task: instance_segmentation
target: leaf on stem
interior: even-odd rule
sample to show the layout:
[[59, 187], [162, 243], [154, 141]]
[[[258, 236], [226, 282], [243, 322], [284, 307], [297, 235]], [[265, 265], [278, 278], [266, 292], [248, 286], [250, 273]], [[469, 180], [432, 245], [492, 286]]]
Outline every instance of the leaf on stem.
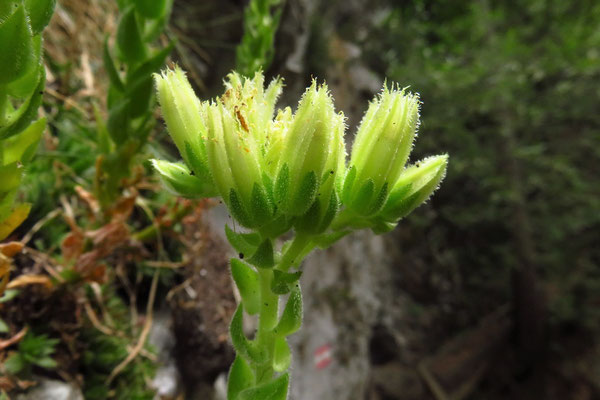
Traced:
[[287, 342], [284, 337], [277, 337], [275, 340], [273, 362], [273, 369], [277, 372], [282, 372], [286, 371], [289, 367], [291, 362], [291, 351]]
[[251, 368], [245, 360], [241, 357], [237, 356], [234, 361], [229, 372], [227, 391], [227, 396], [228, 400], [236, 400], [240, 392], [251, 387], [254, 383], [254, 374]]
[[291, 292], [282, 315], [278, 324], [274, 329], [274, 332], [279, 336], [287, 336], [296, 332], [301, 327], [303, 313], [302, 296], [299, 284]]
[[287, 394], [289, 383], [289, 375], [286, 373], [273, 380], [259, 386], [245, 390], [238, 395], [238, 400], [284, 400], [287, 398]]
[[291, 289], [289, 285], [295, 284], [300, 278], [302, 274], [302, 271], [298, 271], [291, 273], [289, 273], [277, 270], [273, 270], [274, 275], [273, 279], [271, 283], [271, 288], [272, 292], [276, 294], [281, 295], [289, 293]]
[[231, 270], [232, 276], [239, 290], [245, 310], [252, 316], [260, 311], [260, 303], [261, 299], [260, 294], [260, 287], [258, 273], [248, 264], [240, 260], [233, 258], [231, 261]]
[[256, 251], [248, 261], [252, 264], [260, 268], [272, 268], [274, 265], [274, 253], [272, 243], [270, 239], [265, 239], [258, 247]]
[[230, 327], [230, 334], [233, 346], [237, 354], [255, 363], [259, 364], [263, 363], [267, 360], [267, 356], [266, 352], [257, 348], [255, 343], [247, 339], [243, 331], [243, 305], [239, 304], [237, 309], [232, 319]]
[[257, 233], [239, 233], [234, 231], [227, 225], [225, 225], [225, 231], [227, 239], [234, 248], [241, 256], [246, 257], [251, 257], [255, 253], [257, 249], [260, 244], [260, 235]]

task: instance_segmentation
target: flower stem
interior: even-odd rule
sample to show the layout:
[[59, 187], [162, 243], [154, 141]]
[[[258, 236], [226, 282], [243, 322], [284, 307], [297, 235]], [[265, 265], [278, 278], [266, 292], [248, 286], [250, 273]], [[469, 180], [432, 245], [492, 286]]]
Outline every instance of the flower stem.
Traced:
[[258, 269], [261, 298], [261, 305], [259, 315], [259, 323], [257, 333], [257, 343], [258, 347], [264, 349], [267, 355], [267, 362], [255, 367], [256, 385], [270, 380], [273, 376], [273, 360], [275, 339], [273, 329], [276, 325], [278, 317], [279, 297], [271, 291], [271, 283], [274, 275], [271, 269]]
[[297, 234], [294, 238], [291, 244], [287, 250], [283, 254], [277, 268], [285, 272], [293, 266], [298, 266], [301, 262], [300, 256], [305, 248], [309, 245], [310, 239], [310, 235], [301, 234]]

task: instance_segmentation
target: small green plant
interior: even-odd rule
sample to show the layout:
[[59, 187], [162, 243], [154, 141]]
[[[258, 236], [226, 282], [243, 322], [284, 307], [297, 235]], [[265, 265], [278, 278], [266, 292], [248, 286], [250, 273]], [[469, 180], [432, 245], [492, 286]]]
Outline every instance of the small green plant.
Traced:
[[166, 59], [173, 49], [174, 43], [153, 51], [151, 44], [157, 40], [168, 21], [172, 5], [172, 0], [118, 0], [121, 17], [117, 28], [115, 48], [112, 52], [106, 39], [103, 53], [104, 65], [110, 79], [110, 84], [107, 102], [109, 113], [106, 124], [99, 120], [99, 147], [101, 154], [96, 164], [95, 193], [104, 211], [118, 198], [123, 180], [130, 177], [132, 164], [135, 158], [142, 150], [155, 124], [153, 116], [154, 103], [152, 74], [162, 67]]
[[[120, 363], [130, 354], [132, 338], [135, 334], [135, 330], [131, 323], [131, 317], [128, 307], [116, 294], [110, 286], [103, 286], [103, 295], [107, 300], [104, 306], [111, 317], [111, 328], [115, 331], [109, 334], [100, 331], [89, 323], [85, 324], [80, 332], [80, 338], [84, 349], [80, 361], [80, 369], [85, 377], [82, 389], [86, 400], [127, 400], [131, 399], [144, 400], [151, 400], [157, 395], [149, 384], [157, 369], [157, 362], [145, 357], [137, 357], [133, 360], [117, 375], [111, 378], [111, 374]], [[146, 344], [143, 348], [149, 352], [153, 350]]]
[[274, 40], [275, 34], [278, 28], [283, 8], [283, 0], [251, 0], [244, 12], [244, 33], [241, 41], [236, 50], [236, 67], [238, 72], [245, 76], [253, 76], [256, 71], [265, 70], [270, 66], [274, 53]]
[[14, 206], [17, 191], [22, 178], [23, 167], [33, 156], [45, 126], [45, 118], [32, 123], [36, 118], [42, 98], [45, 81], [45, 74], [42, 59], [42, 31], [52, 16], [56, 0], [3, 0], [0, 4], [0, 75], [0, 240], [6, 238], [26, 217], [29, 211], [29, 205], [23, 204]]
[[57, 365], [56, 361], [52, 358], [56, 345], [60, 340], [48, 338], [45, 334], [38, 335], [28, 332], [19, 343], [17, 352], [11, 355], [6, 361], [4, 367], [7, 373], [14, 375], [21, 374], [29, 375], [33, 366], [37, 366], [48, 369], [54, 369]]
[[[326, 86], [313, 82], [304, 94], [294, 114], [289, 107], [275, 113], [275, 105], [282, 86], [281, 80], [275, 80], [265, 89], [263, 75], [257, 72], [251, 80], [232, 72], [225, 82], [226, 90], [222, 97], [201, 103], [196, 97], [182, 70], [177, 68], [156, 77], [158, 96], [169, 132], [184, 159], [183, 164], [153, 160], [166, 186], [176, 194], [191, 197], [221, 197], [238, 223], [247, 229], [239, 232], [226, 226], [227, 237], [240, 256], [231, 260], [231, 272], [242, 298], [231, 324], [230, 335], [237, 355], [229, 373], [228, 398], [232, 400], [286, 399], [288, 390], [291, 353], [286, 337], [300, 329], [303, 310], [299, 280], [302, 271], [297, 268], [314, 247], [326, 248], [355, 229], [369, 228], [378, 233], [387, 232], [432, 194], [444, 177], [448, 155], [434, 156], [405, 167], [419, 123], [419, 101], [417, 96], [396, 88], [386, 89], [372, 102], [359, 127], [347, 169], [344, 139], [344, 116], [335, 112], [333, 102]], [[242, 329], [243, 313], [258, 316], [258, 326], [254, 339], [247, 338]], [[279, 248], [277, 239], [291, 231], [295, 235]], [[283, 295], [288, 297], [282, 312], [278, 308]]]

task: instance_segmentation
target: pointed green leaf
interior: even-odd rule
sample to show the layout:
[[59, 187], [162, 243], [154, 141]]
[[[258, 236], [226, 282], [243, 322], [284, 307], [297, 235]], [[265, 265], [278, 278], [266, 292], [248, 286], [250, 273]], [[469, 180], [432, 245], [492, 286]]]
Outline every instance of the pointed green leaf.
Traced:
[[36, 63], [31, 29], [27, 19], [25, 9], [23, 5], [19, 5], [14, 12], [0, 23], [0, 63], [0, 86], [5, 85], [23, 76], [29, 69], [32, 63]]
[[129, 118], [135, 119], [145, 114], [151, 114], [152, 112], [151, 106], [154, 98], [153, 96], [154, 88], [152, 75], [147, 75], [145, 79], [138, 81], [135, 86], [126, 88], [127, 96], [130, 101], [129, 110]]
[[40, 33], [49, 22], [53, 14], [56, 0], [25, 0], [25, 6], [27, 10], [30, 20], [31, 28], [35, 36]]
[[272, 268], [274, 265], [274, 252], [271, 240], [266, 238], [259, 246], [254, 254], [249, 258], [248, 262], [260, 268]]
[[287, 199], [289, 194], [289, 187], [290, 183], [289, 179], [289, 168], [286, 162], [281, 169], [277, 177], [275, 184], [274, 195], [277, 206], [278, 205], [285, 208], [287, 203]]
[[270, 221], [272, 217], [273, 213], [273, 208], [268, 199], [265, 190], [257, 183], [255, 183], [252, 190], [251, 199], [251, 209], [256, 226], [261, 226]]
[[103, 63], [111, 84], [119, 91], [122, 92], [124, 91], [124, 86], [118, 71], [116, 67], [108, 45], [108, 37], [106, 37], [104, 42], [103, 51]]
[[119, 23], [117, 31], [117, 43], [121, 57], [125, 61], [130, 64], [138, 63], [144, 60], [147, 55], [147, 49], [145, 43], [143, 42], [142, 35], [140, 31], [135, 13], [135, 8], [130, 5], [123, 14]]
[[38, 114], [38, 109], [41, 103], [45, 81], [45, 73], [42, 73], [38, 84], [31, 97], [27, 98], [19, 108], [13, 112], [7, 115], [5, 125], [0, 127], [0, 139], [4, 139], [16, 134], [24, 130]]
[[260, 287], [258, 273], [248, 264], [238, 259], [233, 258], [231, 261], [231, 271], [233, 279], [240, 293], [244, 307], [248, 314], [253, 315], [259, 312], [261, 299], [260, 292]]
[[281, 215], [276, 218], [266, 225], [260, 227], [261, 232], [266, 237], [278, 237], [284, 234], [289, 231], [292, 227], [293, 219], [289, 218], [285, 215]]
[[41, 34], [33, 37], [34, 60], [29, 65], [29, 67], [22, 77], [11, 82], [6, 86], [6, 90], [9, 95], [21, 99], [26, 99], [31, 97], [39, 84], [41, 77], [45, 72], [41, 57], [42, 47], [42, 39]]
[[252, 221], [241, 202], [236, 190], [232, 188], [230, 191], [229, 202], [229, 209], [233, 217], [241, 224], [249, 228], [254, 227]]
[[[182, 155], [188, 165], [196, 174], [200, 178], [213, 182], [210, 172], [206, 163], [194, 150], [189, 142], [185, 141], [185, 154]], [[218, 195], [216, 191], [213, 195], [214, 196]]]
[[302, 271], [298, 271], [291, 273], [280, 271], [275, 269], [273, 271], [274, 275], [271, 284], [271, 289], [273, 293], [280, 295], [286, 294], [290, 292], [291, 286], [297, 282], [300, 278], [302, 274]]
[[22, 167], [17, 160], [9, 164], [0, 167], [0, 177], [2, 178], [0, 182], [0, 193], [10, 191], [18, 187], [21, 181], [22, 173]]
[[348, 172], [344, 180], [342, 192], [342, 199], [345, 204], [348, 204], [351, 199], [351, 193], [355, 178], [357, 173], [356, 168], [357, 167], [353, 166], [348, 170]]
[[128, 138], [129, 124], [129, 110], [130, 100], [126, 98], [122, 98], [113, 105], [110, 109], [107, 124], [107, 128], [112, 140], [114, 141], [117, 146], [123, 145]]
[[294, 225], [296, 231], [300, 232], [311, 233], [316, 230], [319, 226], [319, 222], [321, 211], [321, 204], [318, 198], [312, 205], [304, 215], [295, 218]]
[[286, 371], [289, 367], [291, 362], [291, 351], [289, 345], [284, 337], [277, 337], [275, 340], [273, 362], [273, 367], [274, 371], [278, 372], [282, 372]]
[[158, 71], [164, 64], [166, 59], [172, 51], [175, 45], [175, 41], [171, 41], [166, 47], [158, 51], [142, 64], [127, 76], [127, 88], [134, 88], [154, 73]]
[[305, 175], [300, 184], [290, 207], [290, 213], [294, 215], [301, 215], [305, 213], [313, 203], [316, 197], [318, 187], [317, 176], [313, 170]]
[[333, 220], [337, 214], [339, 210], [340, 205], [339, 198], [336, 191], [333, 189], [330, 199], [327, 210], [323, 216], [320, 223], [319, 227], [317, 231], [319, 233], [325, 231], [331, 224]]
[[368, 212], [371, 200], [372, 200], [374, 189], [374, 181], [369, 178], [361, 187], [355, 195], [350, 206], [354, 210], [359, 213], [363, 215]]
[[50, 357], [44, 357], [36, 359], [34, 363], [39, 366], [48, 369], [52, 369], [56, 368], [57, 364], [55, 360]]
[[289, 375], [286, 373], [273, 380], [261, 385], [243, 391], [238, 395], [238, 400], [284, 400], [287, 398], [287, 394], [289, 383]]
[[10, 374], [15, 375], [24, 369], [25, 365], [25, 361], [22, 356], [18, 353], [13, 353], [4, 363], [4, 367], [7, 373]]
[[388, 195], [388, 182], [385, 182], [376, 198], [368, 212], [368, 216], [376, 213], [381, 210], [381, 209], [384, 205], [387, 199]]
[[143, 16], [149, 19], [157, 19], [161, 17], [166, 12], [167, 8], [167, 0], [134, 0], [135, 5], [138, 12]]
[[[384, 218], [389, 222], [393, 222], [403, 218], [428, 199], [437, 188], [444, 177], [446, 172], [448, 158], [447, 154], [446, 155], [434, 156], [418, 162], [408, 168], [401, 174], [389, 199], [380, 214]], [[409, 189], [404, 188], [409, 185]], [[396, 192], [403, 193], [400, 195]]]
[[215, 190], [209, 182], [205, 182], [198, 178], [189, 170], [185, 164], [181, 163], [175, 163], [153, 159], [152, 164], [157, 171], [164, 185], [173, 193], [178, 196], [193, 198], [198, 198], [209, 197]]
[[302, 297], [299, 284], [296, 284], [296, 287], [292, 291], [289, 297], [279, 322], [277, 326], [274, 328], [274, 332], [279, 336], [287, 336], [292, 334], [300, 328], [302, 322], [303, 314]]
[[268, 357], [264, 349], [258, 349], [255, 343], [247, 339], [243, 331], [243, 305], [240, 303], [232, 319], [230, 327], [230, 335], [233, 346], [237, 354], [249, 360], [254, 363], [260, 364], [265, 362]]
[[255, 380], [253, 371], [246, 361], [241, 356], [236, 356], [229, 372], [227, 391], [227, 400], [237, 400], [238, 396], [240, 392], [253, 386]]
[[46, 124], [46, 119], [42, 118], [29, 126], [26, 130], [19, 134], [11, 137], [5, 140], [1, 149], [2, 153], [2, 163], [9, 164], [19, 161], [22, 163], [27, 163], [32, 157], [45, 128]]
[[227, 225], [225, 225], [225, 230], [226, 236], [229, 242], [240, 255], [241, 258], [247, 257], [251, 257], [256, 251], [261, 242], [260, 241], [260, 235], [257, 233], [239, 233], [235, 232]]

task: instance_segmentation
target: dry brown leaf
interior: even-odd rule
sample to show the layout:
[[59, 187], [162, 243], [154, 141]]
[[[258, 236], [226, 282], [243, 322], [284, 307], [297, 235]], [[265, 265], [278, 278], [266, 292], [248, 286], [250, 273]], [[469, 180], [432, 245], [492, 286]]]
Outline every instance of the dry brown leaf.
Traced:
[[13, 289], [13, 288], [35, 284], [39, 284], [43, 285], [49, 289], [53, 288], [53, 284], [49, 277], [45, 275], [29, 274], [21, 275], [10, 281], [6, 287], [9, 289]]
[[135, 205], [135, 202], [137, 197], [137, 193], [134, 193], [129, 196], [119, 199], [115, 206], [110, 211], [111, 220], [116, 221], [125, 221], [129, 216], [132, 212]]
[[8, 243], [0, 244], [0, 253], [7, 257], [13, 257], [20, 252], [23, 248], [23, 243], [19, 242], [10, 242]]
[[0, 255], [0, 296], [3, 294], [8, 282], [10, 269], [11, 265], [11, 260], [7, 257], [1, 254]]
[[84, 239], [83, 234], [79, 231], [75, 231], [77, 232], [72, 232], [67, 235], [61, 244], [61, 248], [63, 257], [66, 261], [71, 261], [77, 259], [83, 253], [84, 243]]
[[10, 378], [6, 376], [0, 376], [0, 390], [2, 390], [6, 392], [8, 392], [12, 391], [15, 387], [15, 382]]
[[88, 206], [94, 214], [98, 214], [100, 210], [100, 206], [98, 201], [95, 196], [91, 193], [87, 191], [82, 187], [78, 185], [74, 188], [80, 198], [85, 201]]

